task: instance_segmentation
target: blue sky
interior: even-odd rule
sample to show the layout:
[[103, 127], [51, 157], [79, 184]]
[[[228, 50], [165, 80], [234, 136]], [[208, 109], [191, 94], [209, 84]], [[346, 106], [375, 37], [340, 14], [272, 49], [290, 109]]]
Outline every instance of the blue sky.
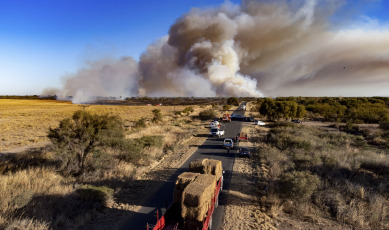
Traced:
[[[137, 59], [151, 42], [167, 34], [170, 27], [176, 19], [193, 7], [204, 7], [221, 4], [224, 0], [197, 0], [193, 1], [185, 0], [152, 0], [148, 1], [140, 0], [114, 0], [108, 1], [92, 0], [0, 0], [0, 95], [17, 95], [40, 94], [44, 88], [51, 87], [61, 88], [61, 78], [82, 68], [87, 61], [94, 60], [107, 56], [117, 57], [126, 56], [131, 56]], [[365, 0], [361, 6], [362, 14], [380, 22], [388, 20], [389, 1]]]

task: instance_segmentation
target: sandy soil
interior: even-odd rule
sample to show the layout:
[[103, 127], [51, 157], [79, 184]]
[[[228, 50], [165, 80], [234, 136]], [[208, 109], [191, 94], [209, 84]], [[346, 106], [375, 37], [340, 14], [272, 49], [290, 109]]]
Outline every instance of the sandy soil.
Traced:
[[276, 229], [274, 221], [265, 213], [262, 210], [259, 202], [260, 192], [259, 184], [267, 179], [267, 174], [262, 171], [263, 167], [258, 167], [263, 163], [253, 149], [261, 146], [261, 142], [257, 141], [261, 138], [261, 135], [266, 135], [268, 130], [264, 127], [256, 126], [246, 123], [241, 132], [247, 132], [249, 135], [249, 141], [239, 144], [242, 146], [249, 146], [252, 150], [252, 156], [250, 159], [237, 157], [234, 164], [233, 172], [227, 203], [225, 209], [225, 213], [221, 229]]

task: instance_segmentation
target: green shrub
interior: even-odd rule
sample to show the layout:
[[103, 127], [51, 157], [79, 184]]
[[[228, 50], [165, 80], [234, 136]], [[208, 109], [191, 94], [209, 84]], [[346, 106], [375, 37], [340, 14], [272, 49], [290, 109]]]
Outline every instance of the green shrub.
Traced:
[[121, 150], [117, 158], [126, 162], [136, 164], [142, 159], [143, 153], [143, 146], [135, 144], [133, 140], [126, 140], [121, 143]]
[[323, 155], [320, 157], [323, 165], [324, 166], [328, 168], [334, 168], [338, 166], [339, 164], [338, 160], [333, 156], [331, 155]]
[[139, 120], [135, 122], [135, 126], [133, 127], [138, 128], [145, 128], [146, 126], [146, 119], [144, 118], [140, 118]]
[[106, 206], [113, 202], [113, 194], [114, 190], [108, 187], [104, 186], [83, 185], [79, 187], [81, 188], [76, 189], [76, 193], [80, 196], [82, 200], [92, 202], [98, 202]]
[[92, 153], [91, 156], [90, 160], [87, 162], [86, 166], [86, 170], [88, 171], [92, 171], [100, 169], [105, 170], [113, 169], [115, 166], [114, 156], [111, 154], [106, 154], [102, 149], [98, 149]]
[[163, 136], [144, 136], [141, 138], [133, 139], [129, 139], [124, 141], [121, 146], [121, 151], [118, 156], [119, 159], [127, 162], [130, 163], [138, 164], [140, 160], [144, 159], [144, 158], [148, 155], [144, 154], [144, 149], [148, 147], [153, 147], [162, 148], [163, 146]]
[[187, 114], [188, 115], [194, 111], [193, 107], [189, 106], [190, 107], [186, 107], [182, 112]]
[[163, 117], [163, 116], [160, 109], [154, 109], [153, 111], [152, 109], [153, 116], [154, 114], [153, 121], [154, 123], [158, 123], [162, 121]]
[[227, 111], [230, 110], [231, 106], [229, 105], [224, 105], [223, 107], [223, 111]]
[[207, 120], [212, 119], [216, 117], [216, 114], [214, 110], [210, 109], [207, 110], [203, 111], [202, 110], [199, 114], [199, 118], [202, 120]]
[[379, 125], [379, 127], [383, 130], [389, 130], [389, 121], [384, 121], [386, 122], [381, 122]]
[[230, 97], [229, 99], [228, 97], [227, 103], [228, 105], [232, 105], [237, 106], [239, 105], [239, 99], [235, 97]]
[[307, 154], [301, 153], [297, 153], [299, 154], [295, 154], [292, 158], [294, 165], [295, 163], [296, 169], [306, 169], [315, 166], [321, 165], [322, 162], [319, 156], [314, 155], [312, 156]]
[[285, 197], [297, 200], [304, 200], [309, 199], [312, 195], [317, 189], [319, 185], [320, 181], [319, 176], [313, 175], [308, 171], [293, 171], [291, 172], [283, 173], [280, 178], [281, 188], [281, 195], [285, 196]]
[[114, 147], [124, 139], [124, 125], [122, 120], [119, 116], [101, 115], [95, 115], [81, 110], [74, 113], [71, 119], [67, 118], [61, 121], [58, 128], [49, 128], [48, 137], [53, 144], [56, 153], [62, 163], [64, 171], [70, 173], [77, 175], [81, 175], [84, 170], [90, 155], [101, 148], [109, 146]]

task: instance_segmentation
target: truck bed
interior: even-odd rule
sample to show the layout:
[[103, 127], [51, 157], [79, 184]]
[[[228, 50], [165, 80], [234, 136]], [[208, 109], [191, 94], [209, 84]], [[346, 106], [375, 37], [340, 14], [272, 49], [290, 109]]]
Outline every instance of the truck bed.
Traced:
[[[169, 207], [164, 215], [159, 219], [158, 218], [158, 213], [157, 216], [157, 222], [153, 230], [178, 230], [182, 229], [185, 220], [181, 218], [181, 204], [173, 203], [172, 203], [170, 207]], [[203, 221], [202, 228], [202, 230], [207, 230], [213, 213], [215, 208], [217, 208], [215, 206], [219, 202], [216, 202], [218, 198], [220, 191], [222, 187], [223, 180], [223, 176], [217, 181], [217, 185], [211, 203], [211, 207], [209, 207], [208, 212], [206, 217]], [[147, 230], [149, 230], [149, 226], [147, 224]]]

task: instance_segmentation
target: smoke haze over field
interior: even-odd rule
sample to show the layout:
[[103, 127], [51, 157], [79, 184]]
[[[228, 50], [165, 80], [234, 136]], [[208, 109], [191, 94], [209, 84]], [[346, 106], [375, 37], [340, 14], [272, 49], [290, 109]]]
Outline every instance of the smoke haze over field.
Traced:
[[[376, 87], [389, 89], [389, 30], [368, 19], [360, 22], [361, 26], [342, 28], [340, 22], [344, 19], [339, 15], [347, 15], [347, 12], [337, 13], [342, 6], [337, 0], [321, 1], [317, 0], [297, 1], [261, 1], [247, 0], [238, 5], [227, 3], [217, 8], [201, 9], [194, 9], [177, 20], [171, 27], [168, 35], [151, 44], [137, 62], [131, 58], [99, 60], [65, 79], [64, 85], [58, 94], [62, 98], [73, 96], [75, 102], [87, 101], [96, 96], [234, 96], [368, 96], [365, 92], [371, 92]], [[376, 96], [385, 92], [377, 90]]]

